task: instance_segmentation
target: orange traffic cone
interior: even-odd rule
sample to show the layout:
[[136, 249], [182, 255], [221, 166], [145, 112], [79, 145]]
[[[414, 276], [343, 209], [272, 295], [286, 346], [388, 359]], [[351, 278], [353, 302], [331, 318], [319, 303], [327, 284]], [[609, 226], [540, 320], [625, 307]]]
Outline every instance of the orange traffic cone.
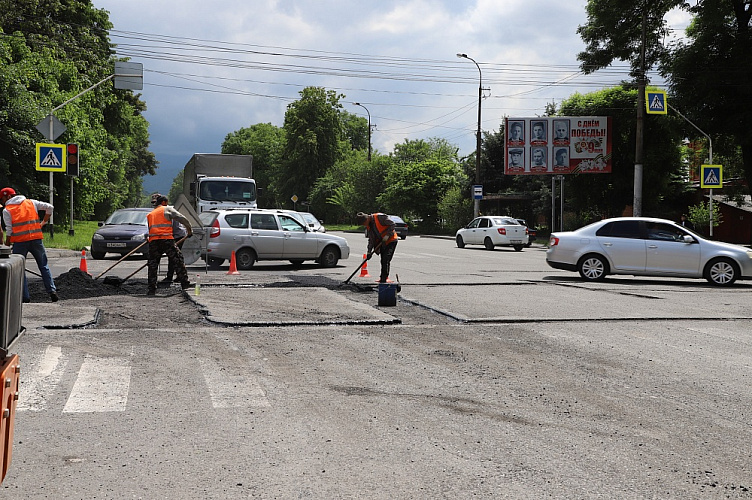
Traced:
[[227, 273], [229, 275], [238, 275], [240, 274], [238, 270], [237, 271], [235, 252], [234, 250], [231, 255], [230, 267]]
[[364, 262], [362, 267], [361, 268], [361, 272], [359, 276], [360, 278], [364, 277], [368, 278], [372, 277], [368, 274], [367, 265], [367, 254], [364, 254], [363, 257]]
[[80, 266], [79, 267], [80, 271], [85, 272], [83, 273], [89, 274], [88, 271], [86, 259], [86, 250], [84, 249], [81, 254]]

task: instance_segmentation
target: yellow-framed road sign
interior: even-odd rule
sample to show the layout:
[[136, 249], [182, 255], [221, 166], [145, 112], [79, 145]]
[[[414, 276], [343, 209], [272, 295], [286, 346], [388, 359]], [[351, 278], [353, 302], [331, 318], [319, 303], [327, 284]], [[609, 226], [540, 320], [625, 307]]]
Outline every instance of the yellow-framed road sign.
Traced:
[[722, 170], [722, 165], [701, 165], [701, 183], [700, 187], [704, 189], [715, 189], [723, 187]]
[[36, 171], [66, 172], [66, 144], [52, 144], [36, 143]]
[[648, 114], [667, 114], [668, 107], [667, 102], [666, 92], [658, 90], [646, 90], [646, 106]]

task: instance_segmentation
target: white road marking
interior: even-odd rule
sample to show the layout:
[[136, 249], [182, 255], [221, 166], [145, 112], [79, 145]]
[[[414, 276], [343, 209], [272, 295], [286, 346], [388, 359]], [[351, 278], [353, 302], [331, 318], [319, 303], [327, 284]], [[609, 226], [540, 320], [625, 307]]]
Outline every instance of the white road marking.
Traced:
[[19, 392], [19, 399], [16, 409], [18, 411], [40, 411], [46, 408], [48, 399], [59, 383], [67, 363], [67, 359], [62, 357], [62, 349], [58, 346], [48, 346], [37, 362], [36, 371], [31, 367], [35, 364], [31, 363], [29, 369], [25, 370], [22, 363], [21, 378]]
[[96, 358], [87, 356], [82, 364], [70, 395], [62, 413], [110, 412], [125, 411], [127, 402], [131, 375], [131, 369], [129, 360], [121, 358]]
[[270, 407], [271, 406], [263, 390], [254, 376], [230, 373], [228, 369], [211, 360], [203, 359], [199, 361], [206, 382], [214, 408]]

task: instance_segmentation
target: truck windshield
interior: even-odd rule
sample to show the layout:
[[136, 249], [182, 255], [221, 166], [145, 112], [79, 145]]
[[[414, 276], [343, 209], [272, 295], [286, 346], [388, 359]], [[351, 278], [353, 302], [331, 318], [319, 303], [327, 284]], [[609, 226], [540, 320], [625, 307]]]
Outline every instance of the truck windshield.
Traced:
[[255, 201], [256, 197], [256, 191], [254, 182], [238, 181], [231, 181], [213, 180], [211, 181], [205, 181], [201, 182], [199, 194], [201, 199], [205, 201], [215, 201], [220, 202], [224, 201], [239, 202], [248, 202]]

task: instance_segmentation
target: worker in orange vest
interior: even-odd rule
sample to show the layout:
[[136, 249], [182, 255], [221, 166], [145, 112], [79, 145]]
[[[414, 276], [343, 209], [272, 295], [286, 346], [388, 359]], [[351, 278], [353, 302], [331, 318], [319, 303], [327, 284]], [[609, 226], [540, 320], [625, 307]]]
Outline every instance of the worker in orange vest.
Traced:
[[155, 208], [147, 216], [149, 231], [148, 270], [148, 288], [147, 295], [155, 295], [157, 286], [157, 275], [159, 263], [164, 253], [173, 263], [177, 277], [183, 289], [191, 286], [181, 251], [176, 245], [173, 235], [173, 219], [184, 225], [188, 236], [192, 236], [192, 228], [189, 220], [173, 207], [167, 204], [168, 200], [166, 196], [156, 193], [152, 197], [152, 204]]
[[[12, 245], [12, 253], [26, 256], [31, 253], [37, 264], [46, 290], [50, 297], [52, 302], [57, 302], [59, 298], [56, 289], [48, 264], [48, 260], [43, 242], [42, 227], [48, 223], [54, 208], [51, 204], [27, 198], [22, 195], [18, 195], [13, 188], [7, 187], [0, 190], [0, 202], [5, 208], [2, 215], [5, 229], [5, 245]], [[23, 303], [31, 302], [27, 279], [24, 272], [23, 295]], [[39, 221], [39, 214], [42, 210], [44, 214], [43, 220]]]
[[389, 280], [390, 264], [396, 249], [398, 237], [395, 231], [395, 223], [385, 214], [381, 213], [367, 214], [360, 212], [356, 215], [356, 223], [367, 227], [368, 247], [367, 259], [370, 259], [374, 253], [379, 254], [381, 266], [379, 283], [387, 283]]

